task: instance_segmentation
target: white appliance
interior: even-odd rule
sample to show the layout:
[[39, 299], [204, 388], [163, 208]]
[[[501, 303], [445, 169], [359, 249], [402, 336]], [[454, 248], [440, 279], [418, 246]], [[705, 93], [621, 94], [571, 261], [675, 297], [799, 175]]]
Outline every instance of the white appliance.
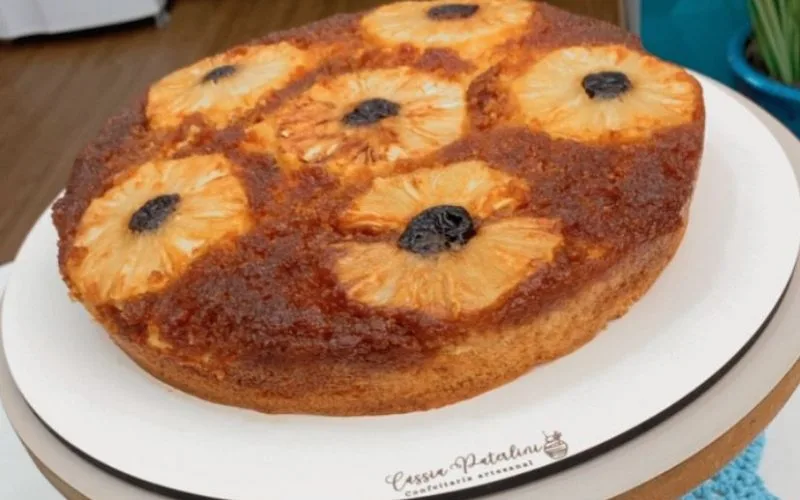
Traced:
[[165, 10], [166, 0], [0, 0], [0, 39], [8, 40], [31, 35], [46, 34], [54, 34], [112, 25], [152, 17], [160, 24], [168, 18]]

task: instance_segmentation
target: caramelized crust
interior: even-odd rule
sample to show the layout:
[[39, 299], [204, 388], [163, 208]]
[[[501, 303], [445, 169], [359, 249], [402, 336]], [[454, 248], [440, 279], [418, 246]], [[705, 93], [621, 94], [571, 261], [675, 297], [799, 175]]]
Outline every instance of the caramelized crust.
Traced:
[[527, 324], [488, 330], [477, 329], [470, 331], [460, 343], [448, 346], [423, 359], [390, 369], [356, 361], [334, 361], [304, 364], [278, 365], [248, 358], [230, 372], [209, 370], [206, 366], [187, 363], [181, 364], [123, 336], [115, 336], [114, 340], [141, 367], [163, 381], [210, 401], [271, 413], [302, 413], [345, 416], [370, 414], [376, 415], [428, 410], [457, 402], [495, 388], [516, 378], [535, 366], [568, 354], [588, 342], [610, 321], [623, 315], [648, 289], [679, 246], [684, 226], [641, 247], [621, 260], [601, 276], [585, 285], [576, 295], [556, 302]]
[[[517, 377], [536, 364], [561, 356], [585, 342], [621, 314], [652, 284], [681, 241], [702, 151], [705, 119], [701, 87], [689, 74], [679, 72], [690, 91], [679, 118], [662, 121], [646, 115], [646, 134], [610, 134], [588, 137], [560, 133], [524, 113], [514, 82], [546, 55], [570, 47], [620, 50], [647, 57], [636, 38], [613, 26], [566, 13], [539, 2], [526, 18], [503, 36], [503, 61], [490, 66], [471, 49], [382, 42], [363, 28], [377, 11], [337, 16], [308, 26], [269, 35], [232, 51], [282, 44], [303, 53], [304, 70], [250, 100], [229, 116], [194, 113], [148, 121], [151, 90], [109, 122], [76, 159], [64, 196], [55, 203], [53, 219], [59, 235], [59, 268], [75, 299], [83, 303], [123, 349], [148, 371], [183, 390], [212, 400], [265, 411], [352, 415], [428, 409], [469, 397]], [[359, 288], [358, 253], [342, 249], [393, 247], [403, 228], [394, 214], [357, 214], [377, 182], [459, 164], [485, 165], [491, 178], [510, 179], [493, 199], [512, 200], [498, 210], [475, 209], [476, 227], [505, 227], [512, 221], [535, 221], [546, 241], [521, 247], [536, 258], [508, 264], [518, 278], [499, 280], [491, 300], [461, 295], [464, 306], [424, 307], [446, 292], [418, 290], [395, 300], [364, 299], [365, 288]], [[75, 274], [72, 263], [89, 253], [80, 237], [88, 208], [146, 165], [205, 156], [222, 155], [244, 193], [248, 220], [221, 244], [210, 234], [202, 243], [203, 250], [173, 272], [160, 272], [158, 287], [132, 287], [149, 291], [103, 298], [85, 293], [88, 270]], [[435, 122], [418, 135], [435, 134], [425, 146], [376, 168], [345, 170], [316, 157], [303, 163], [287, 153], [296, 145], [271, 126], [274, 116], [292, 116], [292, 104], [313, 94], [317, 82], [347, 82], [356, 73], [395, 69], [461, 89], [465, 116], [445, 116], [441, 132]], [[373, 145], [371, 135], [357, 136], [339, 126], [320, 143], [337, 159], [336, 143]], [[463, 271], [480, 277], [481, 260], [490, 258], [495, 247], [487, 246], [486, 257], [448, 261], [446, 273], [458, 273], [464, 261], [477, 268]], [[309, 116], [309, 129], [303, 148], [315, 140], [314, 116]], [[180, 232], [165, 230], [152, 234], [155, 240]], [[395, 138], [390, 115], [383, 132]], [[134, 246], [119, 245], [122, 261]], [[389, 218], [393, 224], [374, 223]]]

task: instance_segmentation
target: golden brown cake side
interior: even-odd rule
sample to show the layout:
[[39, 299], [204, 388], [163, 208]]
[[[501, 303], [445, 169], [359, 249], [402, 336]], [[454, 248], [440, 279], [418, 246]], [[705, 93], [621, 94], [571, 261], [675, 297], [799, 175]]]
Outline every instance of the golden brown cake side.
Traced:
[[271, 413], [303, 413], [329, 415], [374, 415], [422, 411], [443, 406], [473, 397], [515, 379], [537, 365], [566, 355], [583, 345], [605, 328], [607, 323], [623, 315], [648, 290], [679, 247], [686, 226], [680, 228], [641, 247], [620, 261], [597, 280], [589, 283], [573, 297], [565, 298], [528, 323], [495, 331], [473, 331], [464, 341], [446, 348], [407, 369], [394, 369], [348, 363], [312, 363], [281, 366], [251, 366], [214, 373], [200, 367], [177, 363], [153, 350], [119, 336], [113, 337], [119, 346], [140, 366], [158, 379], [187, 392], [211, 401]]
[[[613, 26], [524, 0], [479, 0], [480, 9], [449, 8], [447, 2], [391, 4], [365, 13], [340, 16], [251, 42], [179, 70], [152, 85], [140, 102], [113, 119], [77, 159], [64, 196], [55, 204], [53, 218], [59, 233], [59, 266], [71, 292], [142, 367], [174, 386], [212, 400], [266, 411], [352, 415], [429, 409], [475, 395], [517, 377], [536, 364], [562, 356], [589, 340], [610, 320], [622, 314], [651, 285], [681, 240], [703, 149], [705, 115], [701, 85], [682, 70], [644, 52], [637, 38]], [[432, 251], [424, 238], [437, 216], [462, 225], [459, 237]], [[430, 20], [431, 8], [438, 8], [445, 21]], [[475, 40], [462, 38], [466, 26], [474, 28]]]

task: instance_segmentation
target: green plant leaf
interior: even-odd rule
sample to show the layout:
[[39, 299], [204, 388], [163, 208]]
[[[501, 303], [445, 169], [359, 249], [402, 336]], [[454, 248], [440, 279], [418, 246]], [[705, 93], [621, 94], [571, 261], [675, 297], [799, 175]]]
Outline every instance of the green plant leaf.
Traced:
[[800, 84], [800, 0], [790, 0], [787, 15], [789, 19], [789, 27], [791, 35], [788, 39], [790, 53], [794, 55], [792, 64], [793, 68], [793, 74], [792, 83]]
[[755, 6], [755, 0], [747, 0], [747, 6], [749, 11], [754, 38], [757, 50], [764, 62], [769, 75], [777, 78], [778, 68], [774, 54], [770, 49], [765, 32], [764, 23], [762, 20], [760, 11]]
[[800, 0], [748, 0], [747, 5], [758, 52], [764, 60], [769, 75], [778, 80], [788, 84], [800, 82]]

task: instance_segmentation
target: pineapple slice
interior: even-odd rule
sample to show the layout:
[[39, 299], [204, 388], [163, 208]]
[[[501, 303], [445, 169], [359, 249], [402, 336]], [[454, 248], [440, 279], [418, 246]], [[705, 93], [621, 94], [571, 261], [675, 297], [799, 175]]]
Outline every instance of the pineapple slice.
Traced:
[[233, 238], [247, 231], [252, 225], [246, 193], [233, 171], [233, 165], [222, 155], [215, 154], [181, 159], [146, 163], [136, 168], [132, 174], [110, 189], [101, 197], [93, 200], [81, 219], [66, 266], [68, 275], [78, 296], [93, 304], [120, 301], [145, 293], [159, 290], [188, 267], [191, 262], [213, 245]]
[[441, 78], [407, 67], [391, 69], [367, 70], [345, 74], [319, 81], [306, 92], [285, 103], [264, 121], [249, 128], [243, 146], [247, 150], [274, 153], [284, 168], [295, 169], [312, 164], [323, 165], [335, 175], [346, 177], [366, 172], [377, 174], [390, 172], [394, 161], [422, 156], [460, 138], [466, 126], [467, 114], [465, 98], [466, 86], [458, 82]]
[[659, 128], [675, 126], [690, 122], [697, 110], [700, 92], [692, 78], [681, 68], [623, 46], [566, 47], [549, 53], [536, 62], [511, 84], [512, 91], [517, 97], [523, 118], [533, 129], [542, 130], [553, 137], [590, 142], [608, 140], [632, 141], [646, 138]]
[[217, 127], [223, 127], [238, 115], [250, 108], [266, 93], [286, 85], [300, 68], [309, 62], [305, 52], [285, 42], [274, 45], [243, 47], [203, 59], [196, 63], [168, 75], [152, 86], [149, 91], [146, 113], [152, 125], [158, 128], [177, 126], [188, 114], [199, 113]]
[[335, 265], [335, 273], [351, 299], [372, 306], [383, 306], [421, 311], [437, 317], [452, 319], [464, 313], [476, 312], [490, 306], [522, 281], [554, 258], [554, 251], [563, 241], [553, 220], [517, 217], [484, 224], [462, 249], [430, 255], [422, 255], [408, 251], [391, 242], [369, 243], [347, 242], [339, 246], [342, 253]]
[[344, 229], [366, 229], [373, 232], [394, 235], [405, 229], [396, 243], [347, 241], [336, 246], [340, 253], [334, 265], [334, 271], [350, 299], [370, 305], [418, 310], [442, 318], [451, 318], [486, 308], [554, 258], [554, 253], [563, 241], [557, 221], [527, 217], [495, 218], [476, 226], [471, 219], [511, 214], [527, 200], [527, 189], [519, 179], [492, 169], [480, 161], [468, 161], [375, 180], [370, 190], [357, 199], [342, 217], [341, 224]]
[[469, 161], [452, 164], [444, 167], [423, 169], [387, 178], [374, 180], [371, 189], [355, 201], [352, 207], [341, 216], [340, 223], [344, 229], [366, 229], [376, 231], [400, 230], [406, 226], [413, 217], [424, 210], [433, 206], [457, 203], [462, 206], [473, 216], [485, 218], [499, 211], [512, 211], [527, 201], [528, 190], [525, 183], [507, 174], [490, 168], [482, 161]]
[[408, 1], [393, 3], [380, 7], [364, 17], [362, 21], [362, 28], [368, 36], [388, 45], [411, 44], [421, 49], [434, 48], [451, 48], [468, 60], [478, 60], [490, 53], [491, 49], [523, 33], [531, 18], [535, 4], [526, 0], [473, 0], [462, 2], [440, 0], [430, 2]]

